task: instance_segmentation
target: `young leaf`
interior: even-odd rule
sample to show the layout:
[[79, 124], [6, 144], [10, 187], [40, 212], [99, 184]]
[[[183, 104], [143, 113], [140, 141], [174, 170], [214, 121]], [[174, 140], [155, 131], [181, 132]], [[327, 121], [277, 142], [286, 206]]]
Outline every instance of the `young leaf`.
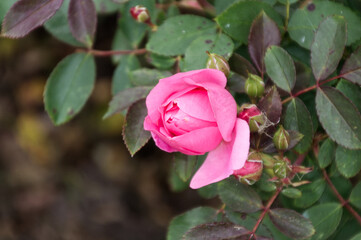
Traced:
[[358, 183], [353, 189], [349, 198], [349, 202], [356, 207], [360, 209], [361, 209], [361, 182], [358, 182]]
[[289, 198], [298, 198], [302, 196], [302, 192], [299, 190], [295, 188], [287, 188], [283, 189], [281, 193], [285, 196]]
[[262, 11], [260, 15], [253, 21], [250, 31], [248, 42], [249, 43], [248, 48], [250, 56], [253, 62], [257, 68], [259, 72], [263, 75], [265, 67], [264, 66], [264, 56], [267, 48], [272, 45], [279, 45], [281, 41], [280, 32], [276, 23], [272, 19], [268, 17], [266, 13]]
[[257, 74], [257, 72], [255, 68], [253, 66], [247, 59], [236, 53], [234, 53], [229, 60], [229, 65], [231, 70], [245, 78], [248, 78], [248, 73], [255, 74]]
[[68, 11], [70, 0], [64, 0], [62, 5], [55, 15], [44, 24], [45, 29], [49, 32], [56, 38], [64, 42], [73, 46], [82, 47], [85, 45], [81, 43], [76, 40], [73, 36], [70, 30], [70, 28], [68, 22]]
[[307, 210], [303, 214], [304, 216], [310, 219], [316, 231], [315, 235], [310, 239], [315, 240], [323, 240], [328, 238], [336, 229], [340, 222], [342, 215], [342, 206], [337, 203], [327, 203], [325, 204], [321, 204], [313, 207]]
[[330, 137], [333, 140], [339, 144], [347, 148], [354, 149], [361, 149], [361, 116], [357, 109], [342, 93], [335, 89], [330, 87], [326, 87], [322, 88], [318, 88], [316, 96], [316, 108], [318, 115], [320, 121], [323, 127]]
[[210, 222], [214, 222], [216, 215], [216, 210], [212, 208], [206, 207], [198, 207], [180, 215], [175, 217], [170, 223], [167, 234], [167, 240], [180, 240], [187, 231], [196, 226], [205, 223]]
[[337, 168], [342, 175], [347, 178], [350, 178], [354, 176], [360, 171], [361, 167], [361, 150], [351, 150], [341, 147], [343, 146], [338, 146], [336, 150], [336, 155], [335, 159]]
[[57, 10], [62, 6], [63, 0], [19, 0], [13, 5], [7, 13], [3, 21], [2, 26], [2, 35], [6, 37], [15, 38], [19, 38], [24, 36], [34, 29], [44, 24], [44, 22], [53, 16]]
[[4, 17], [8, 11], [11, 7], [17, 0], [9, 0], [5, 1], [0, 1], [0, 23], [2, 22]]
[[359, 47], [346, 61], [340, 73], [341, 76], [342, 74], [342, 77], [354, 83], [361, 85], [361, 47]]
[[298, 189], [302, 191], [302, 195], [300, 198], [294, 199], [294, 205], [299, 208], [305, 208], [309, 207], [319, 200], [322, 195], [324, 191], [326, 186], [326, 182], [322, 179], [320, 179], [313, 181], [314, 182], [299, 187]]
[[341, 15], [345, 17], [347, 24], [348, 31], [347, 32], [347, 44], [348, 46], [360, 39], [361, 35], [361, 28], [360, 30], [361, 21], [360, 17], [354, 12], [350, 9], [339, 3], [328, 1], [313, 1], [302, 7], [297, 9], [291, 16], [288, 27], [288, 31], [291, 38], [304, 48], [310, 49], [312, 43], [314, 38], [314, 35], [321, 21], [325, 18], [329, 16], [336, 15]]
[[219, 183], [218, 187], [218, 191], [221, 199], [227, 206], [235, 211], [239, 211], [247, 213], [251, 213], [257, 211], [261, 209], [263, 205], [261, 200], [257, 193], [250, 187], [236, 180], [236, 179], [232, 177], [228, 179]]
[[336, 146], [334, 142], [331, 139], [327, 138], [322, 144], [319, 150], [318, 159], [318, 161], [320, 168], [325, 168], [330, 165], [335, 158], [335, 154]]
[[357, 85], [345, 80], [346, 79], [341, 79], [338, 83], [336, 87], [336, 89], [337, 89], [341, 92], [357, 107], [359, 112], [361, 112], [361, 87], [358, 85]]
[[114, 74], [112, 80], [112, 95], [114, 95], [121, 91], [126, 89], [132, 87], [130, 76], [132, 71], [137, 69], [141, 67], [139, 61], [135, 55], [126, 55], [124, 59], [119, 63], [114, 72]]
[[315, 36], [314, 41], [311, 46], [311, 64], [314, 75], [317, 81], [323, 80], [335, 71], [342, 56], [346, 42], [346, 23], [344, 17], [340, 16], [331, 16], [322, 21], [319, 26], [316, 32]]
[[184, 154], [179, 153], [175, 153], [174, 158], [174, 166], [176, 171], [179, 176], [184, 182], [188, 181], [194, 172], [197, 162], [197, 156], [184, 155]]
[[63, 124], [72, 118], [81, 110], [91, 93], [93, 89], [95, 81], [95, 64], [94, 57], [91, 55], [83, 53], [75, 53], [62, 60], [54, 69], [49, 78], [45, 87], [44, 99], [45, 103], [45, 108], [55, 125]]
[[304, 217], [300, 214], [293, 210], [287, 209], [283, 209], [279, 208], [270, 210], [269, 215], [271, 220], [276, 227], [283, 233], [287, 236], [293, 239], [303, 239], [311, 237], [315, 232], [315, 230], [310, 220]]
[[280, 47], [276, 46], [272, 46], [268, 48], [264, 59], [266, 68], [267, 74], [278, 87], [290, 93], [295, 85], [296, 79], [296, 72], [294, 63], [292, 58], [285, 50]]
[[283, 25], [280, 15], [268, 4], [263, 2], [256, 1], [246, 0], [244, 1], [240, 1], [235, 3], [231, 6], [225, 11], [220, 14], [216, 19], [216, 21], [223, 31], [229, 35], [233, 38], [237, 40], [242, 44], [246, 44], [247, 43], [251, 25], [253, 20], [263, 11], [272, 19], [273, 19], [281, 29]]
[[208, 223], [199, 225], [195, 227], [190, 230], [184, 235], [182, 239], [185, 240], [191, 240], [210, 239], [214, 240], [231, 239], [242, 239], [247, 236], [249, 235], [249, 230], [241, 226], [228, 222], [217, 222], [213, 223]]
[[134, 88], [126, 89], [122, 91], [121, 91], [115, 95], [109, 104], [109, 106], [108, 110], [104, 116], [103, 115], [103, 119], [107, 118], [113, 115], [114, 114], [126, 109], [137, 101], [147, 96], [151, 89], [150, 87], [136, 87]]
[[78, 41], [83, 43], [89, 48], [91, 48], [93, 44], [97, 21], [97, 16], [93, 0], [70, 0], [68, 15], [70, 29], [73, 35]]
[[156, 69], [152, 69], [143, 68], [139, 69], [138, 69], [131, 72], [130, 77], [131, 83], [135, 86], [149, 86], [153, 87], [154, 86], [158, 83], [160, 79], [168, 77], [172, 75], [169, 71], [160, 71]]
[[135, 103], [130, 107], [126, 116], [126, 123], [123, 130], [123, 138], [126, 145], [132, 157], [138, 151], [147, 143], [151, 136], [150, 132], [145, 130], [143, 126], [144, 124], [144, 120], [147, 115], [147, 110], [145, 102], [145, 99], [141, 99]]
[[287, 130], [294, 130], [299, 132], [304, 136], [296, 146], [295, 150], [300, 153], [304, 153], [308, 150], [312, 143], [313, 137], [313, 131], [312, 120], [309, 112], [307, 108], [303, 102], [299, 98], [294, 98], [288, 105], [285, 113], [284, 120], [284, 125]]
[[187, 48], [192, 41], [199, 37], [207, 34], [211, 34], [216, 32], [216, 28], [215, 24], [211, 21], [205, 18], [197, 16], [191, 15], [180, 15], [168, 19], [160, 26], [156, 32], [152, 34], [146, 46], [147, 50], [162, 55], [169, 56], [173, 56], [180, 55], [184, 54]]
[[258, 106], [261, 111], [266, 114], [267, 118], [273, 123], [275, 124], [279, 123], [282, 112], [282, 106], [281, 99], [278, 92], [276, 87], [274, 87], [259, 101]]
[[209, 57], [207, 52], [214, 53], [224, 57], [225, 59], [229, 59], [232, 54], [234, 46], [233, 42], [227, 35], [223, 34], [217, 34], [215, 33], [213, 34], [201, 36], [194, 40], [185, 51], [184, 62], [182, 67], [182, 71], [187, 71], [199, 69], [206, 68], [207, 61]]

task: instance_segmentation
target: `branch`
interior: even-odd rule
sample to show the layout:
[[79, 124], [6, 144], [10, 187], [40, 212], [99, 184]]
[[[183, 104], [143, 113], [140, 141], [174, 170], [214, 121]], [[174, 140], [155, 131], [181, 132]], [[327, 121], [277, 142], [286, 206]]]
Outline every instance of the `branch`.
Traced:
[[326, 181], [336, 196], [342, 205], [344, 207], [353, 215], [360, 225], [361, 225], [361, 216], [349, 205], [348, 201], [345, 200], [340, 194], [336, 188], [333, 184], [328, 175], [325, 169], [322, 170], [323, 174], [323, 175]]
[[138, 55], [144, 54], [148, 51], [145, 49], [125, 50], [113, 50], [115, 51], [110, 50], [106, 51], [89, 49], [90, 50], [84, 49], [78, 49], [77, 52], [86, 52], [95, 56], [102, 57], [106, 57], [116, 55], [129, 55], [131, 54]]

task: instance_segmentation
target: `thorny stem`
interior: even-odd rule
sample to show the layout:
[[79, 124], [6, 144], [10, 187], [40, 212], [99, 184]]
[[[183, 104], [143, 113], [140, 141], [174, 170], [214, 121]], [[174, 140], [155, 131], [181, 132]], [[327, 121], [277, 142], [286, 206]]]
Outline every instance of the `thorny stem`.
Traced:
[[318, 87], [322, 85], [332, 81], [336, 79], [341, 78], [343, 76], [342, 74], [331, 78], [317, 83], [317, 84], [304, 89], [296, 93], [291, 95], [291, 96], [287, 98], [282, 101], [282, 104], [286, 103], [290, 101], [296, 97], [300, 95], [310, 91], [317, 88]]
[[143, 48], [144, 49], [126, 50], [113, 50], [115, 51], [110, 50], [106, 51], [89, 49], [90, 50], [80, 49], [76, 50], [79, 52], [86, 52], [95, 56], [102, 57], [106, 57], [116, 55], [128, 55], [132, 54], [137, 55], [145, 54], [147, 51], [147, 50]]
[[254, 236], [254, 235], [257, 230], [259, 226], [263, 220], [266, 214], [269, 212], [270, 208], [282, 190], [283, 188], [283, 186], [280, 186], [272, 197], [270, 198], [257, 221], [253, 229], [250, 233], [250, 235], [249, 240], [251, 240]]
[[336, 188], [333, 184], [328, 175], [325, 169], [322, 170], [323, 174], [323, 175], [326, 181], [336, 196], [342, 205], [344, 207], [353, 215], [360, 225], [361, 225], [361, 216], [349, 205], [348, 201], [345, 200], [340, 194]]

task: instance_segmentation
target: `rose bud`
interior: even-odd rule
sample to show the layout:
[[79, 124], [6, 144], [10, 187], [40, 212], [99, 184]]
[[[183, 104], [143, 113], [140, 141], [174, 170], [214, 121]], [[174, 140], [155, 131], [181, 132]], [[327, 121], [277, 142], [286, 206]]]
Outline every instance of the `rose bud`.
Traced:
[[234, 175], [241, 181], [247, 183], [245, 184], [251, 185], [255, 183], [255, 182], [259, 180], [262, 174], [263, 166], [263, 162], [259, 153], [254, 152], [249, 155], [248, 159], [242, 168], [234, 171], [233, 174]]
[[206, 66], [209, 69], [216, 69], [223, 72], [224, 73], [227, 78], [230, 72], [230, 68], [228, 63], [226, 59], [223, 57], [219, 55], [213, 53], [209, 53], [207, 50], [207, 53], [209, 56]]
[[248, 157], [250, 141], [250, 131], [247, 122], [237, 117], [237, 106], [233, 97], [225, 88], [227, 80], [223, 72], [213, 69], [202, 69], [186, 72], [178, 73], [172, 76], [159, 80], [158, 84], [152, 89], [146, 99], [148, 114], [144, 121], [144, 129], [150, 131], [156, 145], [161, 149], [168, 152], [179, 152], [190, 155], [202, 155], [209, 151], [208, 156], [193, 177], [190, 184], [191, 188], [199, 188], [212, 183], [220, 181], [232, 175], [234, 171], [243, 167]]
[[248, 77], [245, 83], [245, 91], [248, 96], [252, 98], [257, 98], [262, 96], [264, 92], [265, 85], [262, 79], [257, 75], [255, 75], [250, 73], [249, 72]]
[[258, 109], [256, 105], [252, 104], [245, 104], [241, 106], [241, 111], [238, 116], [238, 117], [248, 122], [250, 129], [251, 132], [257, 132], [259, 131], [261, 126], [264, 125], [266, 120], [264, 114]]
[[151, 22], [151, 18], [149, 12], [146, 7], [145, 7], [141, 5], [136, 5], [130, 9], [130, 13], [132, 16], [137, 22], [144, 23], [150, 26], [154, 30], [158, 29], [156, 28], [158, 27]]
[[284, 129], [282, 125], [280, 125], [280, 126], [276, 132], [273, 137], [273, 142], [275, 146], [278, 150], [285, 150], [288, 148], [290, 141], [290, 137], [288, 132]]
[[273, 167], [273, 171], [276, 176], [281, 179], [282, 179], [286, 178], [291, 171], [292, 170], [288, 162], [284, 159], [276, 159], [276, 160]]

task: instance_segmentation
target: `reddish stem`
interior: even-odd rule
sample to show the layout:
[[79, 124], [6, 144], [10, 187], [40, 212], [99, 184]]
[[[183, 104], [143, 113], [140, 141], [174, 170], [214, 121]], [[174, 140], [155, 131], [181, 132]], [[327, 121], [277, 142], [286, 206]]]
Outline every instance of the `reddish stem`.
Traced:
[[348, 201], [345, 200], [340, 194], [336, 188], [333, 184], [328, 175], [325, 169], [322, 170], [325, 179], [328, 184], [338, 199], [342, 205], [344, 207], [353, 215], [360, 225], [361, 225], [361, 216], [349, 205]]
[[253, 237], [259, 226], [263, 220], [266, 214], [269, 212], [270, 208], [282, 190], [283, 188], [283, 186], [280, 186], [275, 193], [269, 200], [267, 203], [266, 207], [263, 210], [255, 225], [253, 229], [250, 233], [250, 235], [249, 240], [251, 240]]
[[138, 55], [144, 54], [148, 51], [145, 49], [125, 50], [116, 50], [112, 51], [112, 50], [107, 51], [97, 50], [91, 50], [93, 49], [87, 50], [80, 49], [77, 51], [82, 51], [87, 52], [95, 56], [104, 57], [106, 57], [114, 55], [129, 55], [131, 54]]
[[282, 103], [282, 104], [286, 103], [290, 101], [294, 98], [300, 95], [310, 91], [317, 88], [318, 87], [329, 82], [342, 77], [344, 75], [339, 75], [334, 77], [333, 77], [329, 79], [319, 82], [317, 84], [304, 89], [283, 100]]

